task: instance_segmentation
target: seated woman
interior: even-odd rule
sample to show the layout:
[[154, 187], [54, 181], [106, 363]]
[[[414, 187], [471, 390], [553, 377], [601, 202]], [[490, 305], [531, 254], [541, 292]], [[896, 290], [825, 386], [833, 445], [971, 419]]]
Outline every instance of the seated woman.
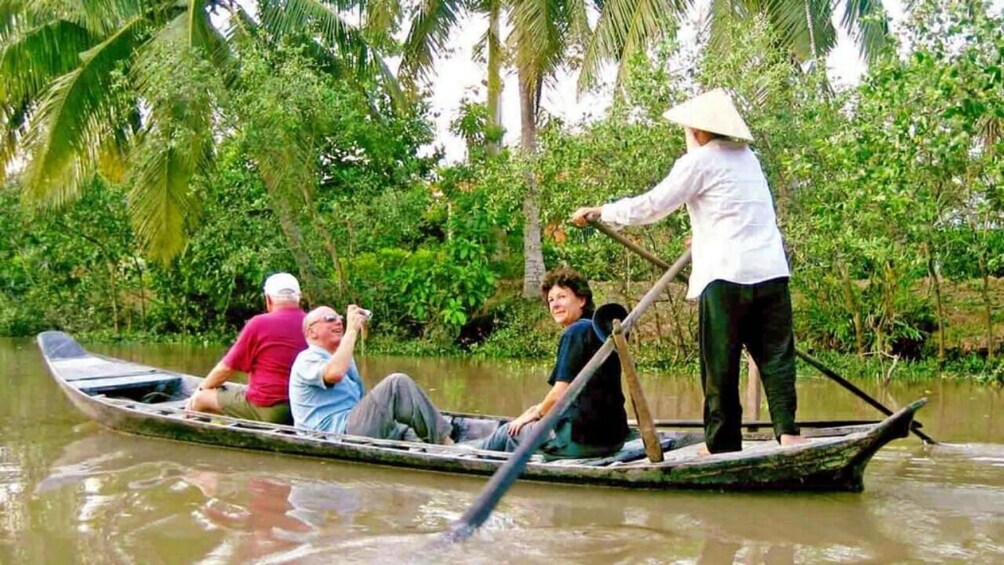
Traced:
[[[482, 449], [498, 451], [515, 451], [518, 445], [527, 438], [540, 419], [550, 411], [567, 390], [571, 382], [601, 346], [602, 342], [594, 332], [591, 320], [594, 308], [591, 291], [587, 281], [576, 271], [564, 267], [548, 273], [541, 287], [542, 295], [554, 320], [565, 328], [560, 339], [556, 364], [548, 381], [551, 389], [540, 403], [530, 407], [518, 417], [497, 429], [491, 436], [476, 445]], [[572, 403], [556, 425], [553, 435], [541, 446], [541, 451], [553, 456], [573, 458], [606, 456], [619, 450], [623, 445], [628, 432], [619, 361], [616, 355], [612, 355], [601, 366], [576, 400]]]

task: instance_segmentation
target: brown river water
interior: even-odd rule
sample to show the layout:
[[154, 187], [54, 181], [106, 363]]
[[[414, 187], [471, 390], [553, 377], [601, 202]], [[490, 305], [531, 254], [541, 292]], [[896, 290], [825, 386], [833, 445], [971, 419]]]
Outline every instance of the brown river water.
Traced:
[[[487, 524], [468, 542], [435, 554], [429, 546], [475, 499], [487, 479], [222, 449], [125, 435], [107, 430], [76, 412], [48, 376], [32, 340], [0, 340], [0, 563], [585, 563], [908, 563], [941, 562], [1004, 563], [1004, 390], [958, 382], [894, 383], [885, 388], [867, 378], [856, 383], [891, 408], [926, 395], [931, 401], [918, 415], [927, 433], [942, 443], [929, 448], [913, 437], [897, 441], [880, 451], [867, 469], [864, 493], [814, 494], [641, 491], [520, 483], [508, 492]], [[438, 359], [363, 357], [359, 365], [370, 386], [390, 371], [406, 371], [428, 390], [436, 404], [449, 410], [512, 415], [545, 394], [547, 365]], [[800, 419], [877, 419], [876, 411], [827, 379], [806, 372], [798, 380]], [[222, 354], [222, 348], [95, 345], [93, 351], [194, 374], [205, 374]], [[692, 378], [643, 375], [642, 381], [656, 418], [699, 418], [700, 386]]]

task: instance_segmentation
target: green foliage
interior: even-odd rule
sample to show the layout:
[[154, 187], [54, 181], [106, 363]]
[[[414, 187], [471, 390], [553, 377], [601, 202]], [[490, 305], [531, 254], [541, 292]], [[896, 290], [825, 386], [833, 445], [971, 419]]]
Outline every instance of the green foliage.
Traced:
[[472, 102], [465, 99], [461, 103], [457, 116], [450, 124], [450, 132], [463, 138], [466, 144], [468, 161], [475, 162], [484, 161], [488, 156], [488, 147], [492, 144], [500, 144], [504, 133], [501, 126], [491, 124], [488, 108], [486, 104]]
[[127, 217], [123, 192], [99, 183], [87, 190], [85, 195], [60, 215], [35, 213], [19, 202], [16, 187], [5, 188], [0, 193], [0, 301], [0, 335], [25, 335], [52, 328], [84, 333], [105, 327], [123, 331], [144, 328], [150, 302], [145, 286], [148, 278], [143, 261], [132, 253], [132, 236]]
[[493, 293], [497, 278], [490, 267], [492, 236], [484, 211], [473, 206], [473, 200], [447, 204], [445, 217], [430, 218], [429, 226], [438, 225], [443, 242], [434, 239], [412, 251], [398, 248], [385, 248], [373, 253], [361, 254], [350, 262], [348, 270], [352, 274], [354, 291], [362, 304], [370, 305], [379, 315], [374, 322], [374, 328], [397, 329], [410, 336], [429, 335], [429, 330], [443, 329], [449, 338], [455, 338], [460, 330]]
[[[999, 232], [1001, 208], [993, 208], [1000, 161], [978, 136], [981, 121], [1004, 112], [1000, 77], [983, 70], [1001, 54], [985, 48], [1000, 43], [1000, 20], [993, 24], [960, 12], [935, 8], [918, 10], [914, 50], [903, 59], [892, 54], [876, 63], [844, 107], [834, 106], [830, 114], [847, 116], [845, 124], [811, 141], [812, 150], [796, 153], [788, 165], [795, 176], [804, 174], [813, 190], [800, 190], [792, 204], [802, 222], [787, 233], [794, 236], [796, 257], [804, 276], [798, 278], [805, 295], [827, 297], [810, 303], [809, 334], [821, 335], [828, 346], [885, 353], [895, 350], [895, 343], [924, 341], [934, 326], [945, 325], [938, 294], [918, 295], [917, 288], [926, 282], [937, 290], [941, 277], [958, 278], [963, 272], [989, 273], [990, 257], [1000, 256]], [[961, 50], [946, 47], [976, 36], [982, 38]]]
[[[667, 39], [650, 57], [628, 44], [609, 44], [624, 63], [612, 109], [589, 123], [569, 124], [543, 116], [536, 155], [485, 150], [501, 133], [490, 128], [486, 106], [467, 101], [451, 127], [469, 143], [466, 162], [437, 168], [440, 154], [419, 155], [433, 138], [423, 102], [408, 106], [395, 92], [371, 51], [327, 48], [374, 45], [395, 53], [399, 11], [391, 5], [365, 7], [374, 20], [357, 31], [315, 2], [295, 2], [256, 21], [238, 16], [226, 37], [180, 4], [150, 17], [82, 4], [70, 20], [42, 11], [1, 31], [0, 73], [9, 80], [0, 102], [4, 163], [27, 148], [27, 183], [68, 204], [59, 214], [40, 213], [18, 201], [19, 184], [0, 192], [0, 333], [23, 334], [53, 327], [111, 337], [181, 335], [228, 341], [247, 318], [261, 310], [260, 283], [269, 272], [288, 270], [300, 276], [310, 305], [358, 303], [374, 311], [371, 347], [387, 351], [550, 358], [559, 330], [536, 301], [521, 300], [510, 286], [523, 276], [524, 201], [531, 186], [538, 198], [545, 264], [577, 267], [606, 294], [631, 303], [659, 273], [601, 234], [567, 224], [573, 209], [640, 193], [662, 179], [684, 147], [681, 130], [660, 118], [667, 105], [714, 86], [731, 88], [755, 135], [754, 147], [770, 180], [793, 269], [798, 341], [833, 357], [849, 371], [886, 378], [895, 357], [919, 360], [895, 365], [892, 378], [968, 373], [988, 382], [1001, 380], [1001, 296], [996, 278], [1004, 275], [1004, 184], [1002, 21], [980, 5], [918, 3], [899, 53], [883, 52], [857, 87], [834, 93], [819, 68], [802, 69], [789, 55], [810, 43], [767, 14], [738, 19], [716, 11], [713, 32], [731, 40], [686, 47]], [[586, 44], [575, 6], [551, 21], [528, 4], [516, 7], [515, 62], [525, 77], [546, 76], [572, 43]], [[693, 308], [668, 294], [637, 334], [639, 363], [694, 371]], [[683, 212], [625, 235], [669, 260], [682, 252], [690, 226]], [[443, 20], [415, 26], [413, 79], [451, 20], [446, 5]], [[171, 262], [147, 263], [153, 241]], [[78, 115], [58, 111], [57, 101], [77, 101]], [[562, 36], [535, 37], [548, 30]]]
[[528, 301], [516, 296], [511, 296], [494, 304], [490, 311], [490, 317], [494, 330], [487, 340], [472, 347], [471, 353], [476, 356], [491, 358], [515, 358], [524, 357], [542, 359], [554, 356], [557, 349], [557, 341], [560, 329], [550, 318], [545, 305], [536, 301]]
[[[213, 149], [238, 129], [229, 117], [228, 95], [246, 93], [249, 83], [240, 81], [241, 64], [253, 59], [255, 45], [294, 42], [312, 57], [323, 74], [366, 84], [362, 90], [377, 91], [405, 106], [396, 81], [362, 33], [342, 20], [342, 14], [321, 2], [303, 1], [257, 3], [256, 18], [249, 17], [242, 3], [154, 1], [88, 2], [67, 5], [47, 2], [12, 2], [5, 6], [5, 23], [0, 29], [0, 78], [5, 86], [0, 95], [0, 182], [14, 163], [25, 161], [22, 190], [28, 201], [61, 206], [78, 197], [98, 172], [111, 168], [131, 175], [129, 212], [135, 232], [148, 257], [166, 261], [182, 252], [187, 225], [198, 208], [188, 189], [197, 174], [207, 174], [213, 162]], [[210, 18], [209, 9], [227, 11], [226, 17]], [[386, 44], [387, 35], [377, 33], [376, 42]], [[229, 29], [217, 28], [224, 21]]]
[[196, 184], [198, 198], [204, 203], [198, 227], [191, 232], [184, 252], [167, 266], [154, 265], [151, 290], [159, 299], [151, 312], [151, 329], [159, 332], [204, 335], [230, 339], [247, 319], [262, 311], [261, 283], [268, 274], [279, 271], [295, 271], [295, 263], [283, 239], [264, 185], [232, 144], [226, 147], [219, 160], [220, 166], [213, 175]]

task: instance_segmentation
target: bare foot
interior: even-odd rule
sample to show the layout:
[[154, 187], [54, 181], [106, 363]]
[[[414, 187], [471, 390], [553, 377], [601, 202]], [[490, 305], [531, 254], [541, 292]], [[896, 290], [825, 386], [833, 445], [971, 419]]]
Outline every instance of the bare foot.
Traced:
[[799, 435], [787, 434], [782, 434], [780, 437], [780, 446], [789, 446], [798, 445], [802, 444], [807, 443], [807, 439]]
[[708, 449], [706, 444], [702, 444], [697, 451], [697, 455], [700, 457], [704, 457], [712, 455]]

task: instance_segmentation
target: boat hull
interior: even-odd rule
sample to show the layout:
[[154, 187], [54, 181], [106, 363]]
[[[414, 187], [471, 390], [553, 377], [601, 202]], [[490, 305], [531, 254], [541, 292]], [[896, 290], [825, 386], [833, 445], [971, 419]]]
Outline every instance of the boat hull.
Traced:
[[[75, 408], [88, 417], [113, 430], [150, 437], [225, 447], [423, 470], [476, 475], [491, 475], [505, 462], [509, 454], [476, 450], [461, 446], [443, 446], [300, 430], [290, 427], [184, 411], [183, 403], [202, 379], [196, 377], [90, 354], [63, 332], [43, 332], [37, 339], [51, 374]], [[893, 439], [906, 437], [914, 414], [926, 401], [918, 400], [878, 424], [806, 431], [811, 440], [802, 445], [782, 448], [771, 439], [744, 441], [743, 452], [698, 457], [700, 434], [681, 432], [660, 433], [667, 449], [663, 463], [649, 463], [639, 445], [629, 445], [613, 458], [582, 460], [547, 460], [537, 454], [520, 477], [525, 480], [652, 489], [862, 491], [865, 468], [875, 453]], [[477, 421], [496, 425], [489, 416]]]

